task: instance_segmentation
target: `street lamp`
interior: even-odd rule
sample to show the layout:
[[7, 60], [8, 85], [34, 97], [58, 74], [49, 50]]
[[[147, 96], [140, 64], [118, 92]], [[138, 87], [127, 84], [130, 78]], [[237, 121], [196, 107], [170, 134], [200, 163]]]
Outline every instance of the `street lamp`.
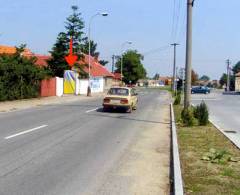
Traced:
[[123, 68], [123, 54], [124, 50], [123, 50], [125, 45], [128, 45], [126, 44], [130, 45], [133, 43], [131, 41], [127, 41], [123, 43], [122, 42], [121, 49], [121, 68], [120, 66], [121, 70], [121, 83], [122, 85], [123, 72], [122, 74]]
[[88, 60], [88, 83], [87, 96], [91, 96], [91, 88], [90, 84], [91, 70], [90, 65], [91, 67], [90, 59], [91, 61], [91, 41], [90, 37], [91, 27], [92, 20], [97, 16], [108, 16], [108, 13], [104, 12], [100, 12], [102, 13], [98, 13], [94, 15], [90, 18], [88, 32], [88, 41], [89, 45]]

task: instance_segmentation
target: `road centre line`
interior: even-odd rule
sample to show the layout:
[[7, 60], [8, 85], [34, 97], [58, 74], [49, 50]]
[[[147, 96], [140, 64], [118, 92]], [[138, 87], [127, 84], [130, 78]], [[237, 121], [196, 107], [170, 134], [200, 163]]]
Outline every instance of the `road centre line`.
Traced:
[[47, 127], [49, 125], [41, 125], [43, 126], [39, 126], [28, 130], [23, 131], [19, 133], [8, 136], [3, 139], [7, 139], [5, 140], [10, 139], [18, 136], [21, 135], [35, 131], [39, 129]]
[[97, 108], [86, 111], [86, 113], [93, 112], [91, 111], [95, 111], [100, 108], [98, 106]]

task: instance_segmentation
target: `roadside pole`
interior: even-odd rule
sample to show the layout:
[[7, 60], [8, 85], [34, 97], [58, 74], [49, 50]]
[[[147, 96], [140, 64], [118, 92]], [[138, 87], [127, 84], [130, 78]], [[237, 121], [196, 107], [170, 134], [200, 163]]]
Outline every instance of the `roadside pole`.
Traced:
[[226, 85], [227, 89], [228, 93], [230, 90], [230, 60], [229, 59], [226, 61], [227, 65], [227, 87]]
[[113, 53], [112, 58], [112, 73], [114, 73], [115, 59], [115, 55]]
[[173, 74], [172, 78], [173, 78], [172, 86], [172, 90], [174, 93], [175, 95], [176, 93], [176, 46], [180, 44], [176, 43], [173, 43], [173, 44], [170, 45], [173, 46], [174, 46], [174, 52], [173, 67]]
[[188, 108], [190, 105], [191, 85], [191, 80], [192, 62], [192, 11], [194, 3], [194, 0], [187, 0], [187, 24], [186, 43], [186, 55], [185, 74], [185, 79], [184, 98], [184, 109], [188, 109]]

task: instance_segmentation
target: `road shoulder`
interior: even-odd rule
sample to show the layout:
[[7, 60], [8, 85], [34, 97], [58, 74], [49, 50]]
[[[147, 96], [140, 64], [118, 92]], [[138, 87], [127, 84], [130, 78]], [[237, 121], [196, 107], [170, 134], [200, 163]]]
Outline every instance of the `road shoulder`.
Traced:
[[157, 194], [169, 194], [169, 185], [170, 143], [170, 127], [169, 122], [170, 120], [169, 105], [163, 105], [161, 111], [160, 117], [158, 114], [158, 119], [159, 123], [145, 126], [145, 125], [142, 126], [143, 130], [138, 137], [134, 140], [129, 148], [121, 158], [116, 169], [111, 171], [106, 180], [97, 193], [100, 194], [143, 194], [141, 195], [150, 194], [152, 195]]
[[14, 111], [27, 109], [37, 107], [46, 105], [61, 104], [77, 101], [82, 101], [91, 99], [95, 99], [103, 96], [103, 93], [98, 93], [100, 94], [94, 94], [94, 96], [90, 97], [85, 96], [67, 95], [60, 97], [55, 96], [51, 97], [47, 97], [37, 98], [27, 99], [10, 101], [0, 102], [0, 113], [10, 112], [14, 112]]

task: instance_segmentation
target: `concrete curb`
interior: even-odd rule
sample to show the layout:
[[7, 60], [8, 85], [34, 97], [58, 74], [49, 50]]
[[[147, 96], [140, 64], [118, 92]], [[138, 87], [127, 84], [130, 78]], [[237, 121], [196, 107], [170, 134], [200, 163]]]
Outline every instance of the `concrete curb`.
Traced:
[[176, 195], [182, 195], [184, 194], [182, 177], [181, 170], [180, 160], [179, 155], [178, 145], [176, 128], [173, 107], [172, 103], [170, 104], [171, 116], [171, 122], [172, 140], [172, 148], [173, 172], [173, 194]]
[[221, 94], [226, 95], [240, 95], [240, 92], [231, 91], [229, 92], [224, 92]]
[[226, 137], [239, 149], [240, 149], [240, 144], [235, 141], [231, 136], [228, 135], [230, 134], [228, 134], [220, 127], [211, 119], [209, 119], [209, 122], [212, 123], [213, 126], [217, 129]]
[[[224, 131], [224, 129], [219, 126], [215, 123], [211, 117], [210, 115], [209, 118], [209, 122], [217, 129], [228, 139], [239, 149], [240, 149], [240, 146], [239, 141], [235, 140], [234, 137], [233, 137]], [[195, 107], [195, 104], [192, 103], [191, 105], [194, 107]]]

